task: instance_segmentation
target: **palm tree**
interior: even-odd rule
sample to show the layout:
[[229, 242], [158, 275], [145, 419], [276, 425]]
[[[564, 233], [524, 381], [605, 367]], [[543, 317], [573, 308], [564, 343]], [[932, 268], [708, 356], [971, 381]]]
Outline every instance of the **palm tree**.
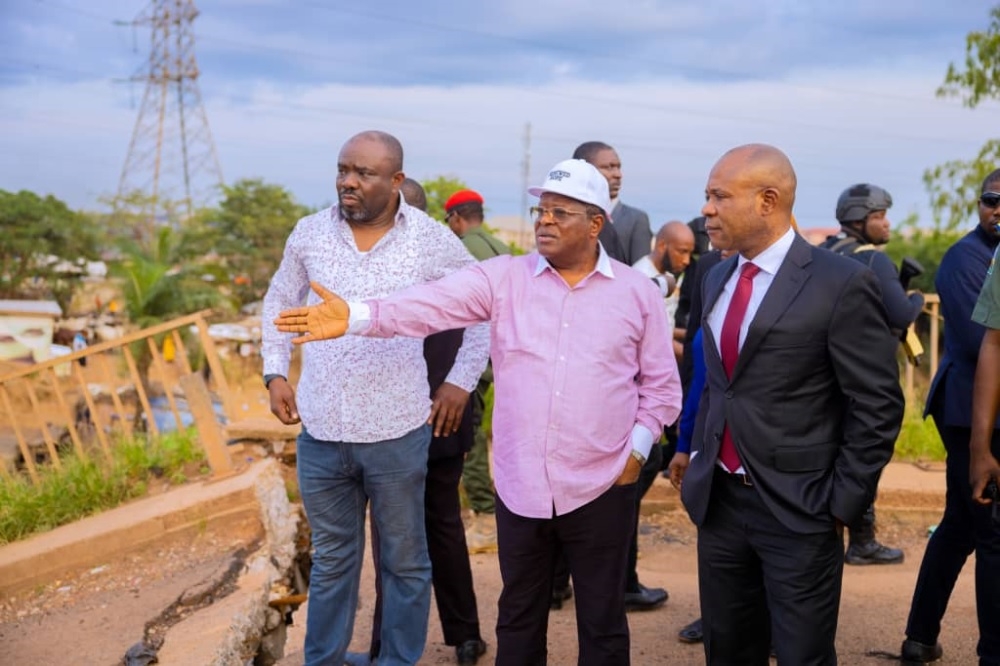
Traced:
[[[121, 242], [121, 258], [111, 263], [111, 274], [121, 281], [125, 305], [124, 309], [129, 321], [138, 328], [146, 328], [170, 319], [208, 308], [230, 307], [231, 303], [221, 291], [216, 266], [183, 254], [184, 237], [169, 226], [160, 226], [145, 241], [130, 239]], [[138, 343], [132, 348], [144, 390], [149, 394], [149, 369], [152, 362], [152, 355], [147, 345]]]

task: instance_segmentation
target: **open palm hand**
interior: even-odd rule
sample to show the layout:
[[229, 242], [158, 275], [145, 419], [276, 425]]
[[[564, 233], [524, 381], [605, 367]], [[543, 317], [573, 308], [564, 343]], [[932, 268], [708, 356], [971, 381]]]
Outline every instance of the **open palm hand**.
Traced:
[[313, 341], [338, 338], [346, 334], [349, 322], [349, 307], [345, 301], [336, 294], [327, 290], [316, 282], [310, 282], [312, 289], [322, 298], [322, 302], [314, 305], [294, 308], [282, 311], [273, 322], [280, 331], [301, 334], [291, 340], [296, 344]]

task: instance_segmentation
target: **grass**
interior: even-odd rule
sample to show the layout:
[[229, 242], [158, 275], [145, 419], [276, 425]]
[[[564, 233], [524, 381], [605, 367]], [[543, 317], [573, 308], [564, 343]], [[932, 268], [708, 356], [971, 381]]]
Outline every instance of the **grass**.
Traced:
[[0, 544], [6, 544], [59, 526], [119, 505], [130, 499], [147, 494], [150, 479], [162, 477], [172, 483], [184, 483], [188, 469], [197, 464], [200, 472], [206, 468], [204, 452], [195, 439], [195, 430], [148, 439], [141, 437], [119, 441], [113, 446], [111, 460], [96, 452], [86, 461], [71, 453], [61, 457], [63, 465], [61, 471], [49, 465], [39, 467], [39, 483], [32, 483], [24, 474], [0, 480]]
[[944, 461], [946, 454], [942, 441], [932, 418], [924, 419], [922, 415], [922, 405], [912, 405], [908, 403], [905, 412], [901, 430], [895, 445], [895, 459], [907, 460]]

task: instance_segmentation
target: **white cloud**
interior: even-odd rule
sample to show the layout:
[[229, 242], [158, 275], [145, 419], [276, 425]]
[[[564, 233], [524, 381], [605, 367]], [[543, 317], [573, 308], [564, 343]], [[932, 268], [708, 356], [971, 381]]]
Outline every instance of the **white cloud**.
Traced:
[[[396, 134], [404, 143], [408, 174], [421, 178], [452, 173], [483, 193], [492, 214], [517, 214], [522, 200], [522, 139], [525, 122], [532, 122], [531, 181], [539, 180], [547, 169], [584, 140], [600, 139], [618, 147], [625, 169], [624, 199], [648, 211], [656, 224], [671, 218], [689, 219], [697, 214], [709, 168], [726, 149], [752, 140], [773, 143], [788, 153], [799, 174], [798, 218], [808, 227], [830, 224], [834, 201], [843, 188], [857, 181], [876, 182], [893, 192], [897, 220], [913, 209], [927, 217], [921, 170], [945, 160], [972, 156], [989, 136], [996, 136], [996, 106], [969, 112], [955, 102], [933, 98], [939, 74], [867, 67], [862, 70], [805, 72], [789, 82], [698, 83], [668, 78], [652, 82], [615, 84], [570, 80], [535, 87], [494, 85], [386, 87], [337, 85], [287, 86], [262, 81], [232, 97], [213, 95], [206, 106], [226, 178], [259, 177], [288, 186], [304, 203], [317, 204], [333, 200], [333, 178], [339, 145], [355, 132], [376, 127]], [[27, 188], [54, 194], [79, 207], [92, 207], [97, 194], [114, 192], [136, 114], [124, 90], [95, 82], [71, 85], [36, 82], [3, 91], [0, 119], [7, 130], [0, 138], [0, 181], [6, 189]], [[854, 93], [860, 80], [868, 93]]]

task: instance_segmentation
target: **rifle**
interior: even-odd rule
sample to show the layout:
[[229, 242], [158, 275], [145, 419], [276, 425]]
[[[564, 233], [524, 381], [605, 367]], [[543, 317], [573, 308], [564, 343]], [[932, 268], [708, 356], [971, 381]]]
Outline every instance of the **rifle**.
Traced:
[[[919, 366], [924, 350], [915, 329], [915, 322], [909, 325], [901, 334], [900, 339], [908, 360], [915, 368]], [[908, 292], [911, 280], [925, 272], [921, 264], [916, 260], [910, 257], [904, 257], [901, 262], [899, 273], [900, 282], [904, 289]]]

